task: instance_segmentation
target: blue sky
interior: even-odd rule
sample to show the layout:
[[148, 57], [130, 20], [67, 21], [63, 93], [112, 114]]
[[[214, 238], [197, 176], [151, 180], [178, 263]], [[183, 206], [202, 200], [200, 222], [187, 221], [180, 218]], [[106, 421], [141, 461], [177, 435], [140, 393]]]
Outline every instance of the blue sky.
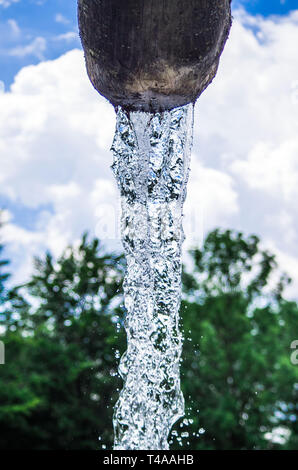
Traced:
[[283, 15], [288, 13], [288, 12], [297, 8], [297, 0], [234, 0], [234, 7], [239, 5], [239, 4], [245, 7], [247, 11], [253, 14], [261, 14], [265, 16], [272, 15]]
[[[11, 0], [3, 0], [4, 6], [0, 4], [0, 23], [1, 41], [0, 50], [1, 72], [0, 78], [8, 86], [12, 81], [17, 71], [22, 67], [29, 64], [36, 64], [42, 59], [50, 60], [55, 58], [75, 46], [80, 47], [79, 39], [70, 33], [77, 33], [76, 4], [75, 0], [20, 0], [5, 7], [5, 2]], [[39, 49], [37, 44], [36, 49], [31, 51], [24, 52], [22, 57], [21, 49], [19, 55], [11, 55], [7, 52], [14, 50], [19, 47], [23, 48], [33, 43], [36, 38], [41, 38]]]
[[[77, 31], [76, 0], [0, 0], [0, 209], [5, 209], [6, 224], [1, 231], [16, 282], [22, 282], [30, 273], [33, 256], [48, 249], [57, 255], [69, 243], [75, 242], [86, 229], [103, 239], [102, 222], [114, 225], [118, 216], [117, 189], [110, 170], [111, 156], [109, 150], [113, 137], [115, 117], [112, 107], [94, 91], [87, 78]], [[298, 0], [233, 0], [235, 21], [222, 60], [217, 78], [197, 103], [192, 169], [185, 220], [188, 244], [194, 232], [201, 239], [207, 231], [219, 225], [259, 234], [268, 248], [278, 254], [282, 267], [297, 279], [291, 295], [297, 298], [298, 280], [298, 208], [295, 202], [298, 198], [298, 68], [296, 47], [298, 42]]]

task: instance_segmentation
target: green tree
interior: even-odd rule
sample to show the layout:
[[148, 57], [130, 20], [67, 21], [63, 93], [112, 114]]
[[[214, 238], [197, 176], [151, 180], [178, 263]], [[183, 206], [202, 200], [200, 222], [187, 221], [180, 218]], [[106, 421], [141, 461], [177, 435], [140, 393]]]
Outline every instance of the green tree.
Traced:
[[[192, 250], [192, 267], [183, 272], [184, 296], [182, 307], [183, 324], [186, 337], [182, 370], [182, 384], [191, 422], [182, 428], [179, 422], [175, 430], [180, 437], [173, 439], [173, 448], [188, 447], [192, 449], [238, 449], [297, 448], [297, 396], [298, 368], [290, 363], [290, 345], [297, 331], [298, 313], [297, 303], [284, 300], [283, 289], [289, 281], [286, 275], [280, 275], [274, 256], [261, 249], [258, 237], [246, 237], [237, 232], [216, 230], [208, 235], [201, 250]], [[9, 292], [9, 305], [3, 315], [7, 359], [5, 367], [1, 368], [0, 406], [1, 448], [46, 449], [98, 449], [103, 441], [110, 449], [112, 443], [112, 411], [122, 381], [115, 375], [118, 360], [115, 356], [116, 349], [123, 353], [125, 346], [125, 337], [122, 326], [121, 287], [124, 270], [124, 257], [103, 253], [97, 239], [89, 241], [85, 235], [79, 246], [68, 248], [56, 262], [50, 254], [35, 261], [35, 272], [28, 284]], [[268, 440], [268, 435], [283, 427], [291, 432], [290, 437], [279, 444]]]
[[182, 308], [186, 335], [191, 341], [186, 340], [184, 350], [183, 377], [182, 383], [194, 423], [188, 428], [191, 449], [258, 449], [279, 448], [283, 446], [265, 438], [280, 427], [291, 431], [291, 438], [287, 445], [297, 441], [297, 396], [298, 368], [290, 363], [290, 345], [298, 331], [298, 310], [296, 302], [287, 302], [283, 297], [283, 290], [290, 281], [286, 275], [279, 274], [275, 257], [260, 248], [260, 240], [255, 236], [245, 237], [239, 232], [215, 230], [208, 235], [201, 250], [197, 249], [192, 252], [193, 268], [192, 273], [184, 272], [184, 299]]
[[[28, 284], [12, 291], [10, 295], [11, 307], [6, 313], [5, 323], [8, 329], [5, 339], [7, 354], [7, 363], [1, 372], [3, 386], [0, 391], [0, 422], [2, 438], [0, 448], [39, 449], [97, 449], [100, 445], [99, 438], [108, 445], [112, 446], [112, 412], [120, 382], [116, 375], [117, 362], [114, 352], [120, 347], [124, 348], [124, 335], [116, 333], [116, 324], [119, 320], [120, 304], [119, 290], [123, 276], [123, 260], [121, 256], [101, 254], [98, 239], [89, 242], [85, 234], [79, 247], [68, 248], [56, 263], [49, 253], [44, 259], [35, 259], [35, 273]], [[24, 289], [32, 304], [25, 301], [21, 294]]]

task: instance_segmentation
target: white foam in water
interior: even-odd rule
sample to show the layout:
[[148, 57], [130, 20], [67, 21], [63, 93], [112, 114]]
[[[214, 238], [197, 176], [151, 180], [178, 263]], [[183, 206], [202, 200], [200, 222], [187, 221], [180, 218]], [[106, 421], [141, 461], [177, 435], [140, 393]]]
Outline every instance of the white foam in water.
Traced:
[[181, 254], [184, 237], [182, 225], [183, 208], [189, 171], [193, 124], [193, 105], [189, 105], [159, 114], [141, 113], [129, 113], [118, 109], [116, 131], [112, 149], [114, 156], [113, 170], [121, 192], [122, 214], [122, 239], [127, 262], [127, 271], [124, 283], [124, 291], [126, 314], [125, 326], [127, 335], [127, 350], [120, 362], [119, 371], [124, 381], [124, 385], [114, 411], [115, 450], [165, 450], [169, 448], [168, 437], [173, 424], [184, 415], [184, 401], [180, 386], [180, 365], [182, 345], [182, 336], [179, 330], [179, 311], [181, 296]]

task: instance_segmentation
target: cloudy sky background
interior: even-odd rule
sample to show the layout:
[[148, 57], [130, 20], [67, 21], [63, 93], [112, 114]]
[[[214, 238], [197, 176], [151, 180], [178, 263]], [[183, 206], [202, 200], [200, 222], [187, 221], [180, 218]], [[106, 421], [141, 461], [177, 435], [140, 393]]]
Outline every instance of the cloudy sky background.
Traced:
[[[58, 256], [68, 243], [76, 242], [84, 230], [103, 238], [107, 248], [120, 248], [117, 229], [119, 215], [118, 193], [110, 168], [112, 157], [109, 151], [115, 127], [114, 109], [94, 91], [87, 78], [76, 23], [76, 2], [61, 0], [0, 0], [0, 208], [5, 209], [5, 225], [0, 236], [6, 245], [6, 254], [12, 261], [13, 282], [24, 282], [32, 271], [32, 257], [48, 249]], [[186, 247], [199, 243], [207, 232], [216, 226], [233, 228], [257, 234], [262, 238], [264, 246], [275, 252], [281, 265], [295, 280], [287, 295], [298, 298], [298, 245], [297, 241], [298, 201], [298, 9], [297, 0], [241, 1], [234, 0], [234, 22], [230, 38], [223, 55], [218, 76], [196, 105], [194, 146], [185, 221], [185, 226], [188, 239]]]

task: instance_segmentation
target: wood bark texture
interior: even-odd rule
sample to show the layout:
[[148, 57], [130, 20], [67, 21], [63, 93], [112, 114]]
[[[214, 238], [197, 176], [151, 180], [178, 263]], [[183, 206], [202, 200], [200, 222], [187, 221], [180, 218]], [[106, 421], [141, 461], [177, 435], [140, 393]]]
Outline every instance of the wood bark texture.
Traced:
[[211, 82], [216, 74], [220, 57], [231, 27], [231, 0], [78, 0], [78, 15], [81, 38], [84, 50], [88, 75], [96, 90], [105, 97], [116, 107], [120, 105], [127, 110], [138, 110], [154, 112], [170, 109], [195, 101]]

